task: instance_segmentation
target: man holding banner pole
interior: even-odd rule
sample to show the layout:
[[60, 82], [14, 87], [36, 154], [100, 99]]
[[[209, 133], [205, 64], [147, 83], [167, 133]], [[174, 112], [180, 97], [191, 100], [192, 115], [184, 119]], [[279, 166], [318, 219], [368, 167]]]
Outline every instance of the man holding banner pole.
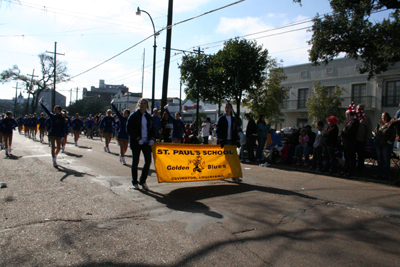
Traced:
[[[219, 117], [217, 123], [216, 128], [217, 144], [220, 144], [222, 149], [225, 145], [236, 145], [240, 147], [236, 124], [236, 118], [232, 116], [232, 113], [233, 109], [231, 104], [226, 102], [224, 110], [225, 113]], [[241, 178], [235, 177], [237, 178], [232, 178], [234, 182], [241, 182]]]
[[[130, 137], [130, 147], [132, 151], [132, 165], [131, 169], [132, 175], [132, 182], [134, 189], [138, 190], [141, 184], [142, 189], [147, 191], [149, 189], [146, 183], [146, 181], [149, 171], [151, 163], [151, 146], [154, 144], [156, 136], [156, 131], [153, 118], [151, 116], [147, 111], [149, 109], [149, 105], [147, 99], [141, 98], [137, 104], [137, 110], [130, 115], [126, 125], [127, 131]], [[141, 150], [143, 153], [145, 162], [142, 171], [139, 181], [138, 180], [138, 166]]]

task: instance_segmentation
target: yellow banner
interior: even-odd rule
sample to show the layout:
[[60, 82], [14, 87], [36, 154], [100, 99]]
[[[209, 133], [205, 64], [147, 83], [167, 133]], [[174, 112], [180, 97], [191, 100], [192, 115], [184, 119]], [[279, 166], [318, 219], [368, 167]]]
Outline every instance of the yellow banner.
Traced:
[[236, 146], [226, 145], [223, 149], [218, 145], [201, 145], [183, 144], [161, 143], [155, 143], [152, 148], [155, 167], [159, 183], [164, 182], [187, 182], [213, 180], [218, 180], [237, 177], [242, 177], [241, 165], [236, 150]]

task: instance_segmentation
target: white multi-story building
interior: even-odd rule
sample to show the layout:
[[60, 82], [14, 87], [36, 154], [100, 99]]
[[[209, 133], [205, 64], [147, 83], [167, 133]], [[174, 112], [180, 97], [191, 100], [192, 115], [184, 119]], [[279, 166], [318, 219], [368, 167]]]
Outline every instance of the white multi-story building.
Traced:
[[[129, 109], [129, 110], [133, 111], [137, 109], [137, 103], [142, 97], [142, 93], [133, 93], [127, 92], [126, 94], [123, 90], [119, 90], [113, 97], [114, 101], [113, 104], [117, 107], [119, 111], [123, 111], [125, 109]], [[169, 110], [171, 114], [173, 114], [178, 111], [179, 111], [179, 102], [180, 104], [179, 98], [167, 98], [167, 102], [169, 106]], [[160, 107], [161, 100], [159, 99], [155, 99], [155, 105], [158, 109], [162, 109]], [[152, 100], [148, 98], [149, 106], [151, 106], [151, 102]]]
[[132, 110], [131, 111], [136, 109], [136, 105], [138, 101], [138, 100], [142, 98], [142, 93], [137, 93], [125, 92], [122, 90], [118, 90], [117, 95], [116, 93], [113, 97], [114, 101], [113, 103], [118, 109], [121, 112], [126, 109]]
[[90, 91], [87, 90], [87, 88], [83, 88], [82, 96], [83, 98], [90, 97], [98, 97], [107, 102], [111, 101], [112, 98], [113, 100], [113, 96], [122, 90], [122, 94], [128, 93], [130, 89], [123, 84], [119, 85], [113, 85], [105, 84], [105, 80], [99, 80], [99, 87], [97, 88], [93, 86], [92, 85]]
[[393, 117], [399, 108], [400, 98], [400, 64], [391, 67], [385, 72], [377, 75], [368, 81], [368, 74], [360, 74], [358, 69], [362, 66], [361, 62], [351, 59], [343, 58], [331, 61], [328, 65], [313, 66], [310, 63], [286, 67], [284, 69], [287, 79], [281, 85], [291, 88], [288, 94], [289, 98], [283, 103], [282, 111], [285, 115], [285, 120], [282, 124], [283, 127], [288, 126], [295, 126], [302, 127], [313, 122], [308, 117], [308, 111], [306, 105], [307, 99], [313, 90], [313, 81], [320, 81], [321, 85], [333, 88], [337, 85], [344, 88], [342, 96], [344, 100], [342, 104], [342, 108], [347, 108], [352, 100], [356, 105], [360, 104], [364, 104], [366, 113], [371, 119], [373, 125], [377, 124], [381, 116], [382, 112], [387, 112]]

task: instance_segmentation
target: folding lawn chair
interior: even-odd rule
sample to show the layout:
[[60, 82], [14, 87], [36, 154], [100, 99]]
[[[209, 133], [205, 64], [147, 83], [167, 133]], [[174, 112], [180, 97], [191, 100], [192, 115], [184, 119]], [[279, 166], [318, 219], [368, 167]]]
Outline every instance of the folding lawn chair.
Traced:
[[263, 155], [264, 159], [268, 159], [271, 161], [275, 161], [272, 159], [272, 155], [278, 153], [279, 156], [279, 151], [280, 151], [283, 145], [282, 142], [282, 138], [281, 133], [272, 132], [270, 135], [271, 139], [269, 143], [268, 141], [265, 147], [264, 146]]
[[375, 139], [371, 138], [368, 145], [366, 146], [365, 153], [365, 163], [372, 166], [376, 166], [377, 164], [377, 158], [376, 149], [375, 145], [374, 140]]

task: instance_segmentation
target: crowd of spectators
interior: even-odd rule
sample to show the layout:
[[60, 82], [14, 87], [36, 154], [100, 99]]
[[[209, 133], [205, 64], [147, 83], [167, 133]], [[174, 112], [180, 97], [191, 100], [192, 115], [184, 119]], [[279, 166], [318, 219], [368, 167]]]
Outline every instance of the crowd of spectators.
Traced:
[[396, 177], [391, 177], [391, 160], [399, 157], [393, 152], [393, 147], [396, 140], [400, 143], [400, 109], [393, 118], [385, 111], [375, 127], [364, 111], [364, 107], [361, 103], [356, 107], [353, 101], [346, 111], [346, 121], [343, 128], [339, 129], [338, 120], [335, 116], [331, 116], [322, 121], [316, 122], [316, 128], [314, 132], [311, 126], [307, 125], [300, 129], [296, 126], [292, 127], [292, 132], [285, 141], [271, 149], [266, 149], [265, 140], [265, 135], [272, 132], [265, 122], [265, 118], [262, 114], [256, 124], [251, 115], [247, 115], [248, 123], [245, 136], [239, 132], [239, 137], [242, 136], [241, 141], [242, 146], [239, 156], [242, 162], [246, 163], [268, 161], [262, 166], [268, 166], [271, 162], [287, 165], [293, 165], [321, 172], [340, 174], [345, 177], [366, 175], [365, 162], [367, 156], [377, 163], [375, 178], [386, 180], [397, 180], [396, 183], [400, 183], [400, 179]]

